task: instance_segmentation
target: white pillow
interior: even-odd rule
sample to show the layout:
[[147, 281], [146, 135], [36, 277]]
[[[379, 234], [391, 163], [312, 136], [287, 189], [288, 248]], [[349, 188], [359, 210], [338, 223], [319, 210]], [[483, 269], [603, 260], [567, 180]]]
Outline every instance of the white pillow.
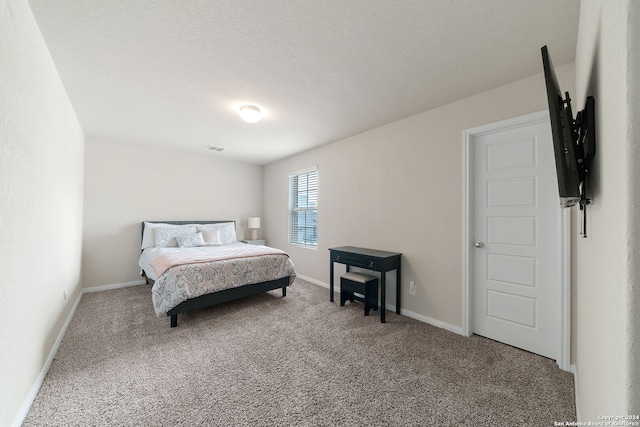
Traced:
[[192, 226], [181, 226], [183, 227], [163, 228], [154, 228], [156, 245], [158, 247], [177, 247], [178, 243], [176, 239], [179, 236], [196, 234], [196, 228]]
[[222, 245], [220, 238], [220, 229], [203, 229], [201, 233], [203, 237], [205, 247], [206, 246], [218, 246]]
[[174, 224], [158, 223], [144, 222], [144, 228], [142, 241], [141, 248], [143, 250], [147, 248], [156, 246], [155, 235], [154, 229], [159, 227], [166, 228], [175, 228], [180, 226]]
[[180, 248], [184, 248], [204, 246], [205, 243], [203, 237], [203, 233], [200, 232], [192, 234], [183, 234], [175, 236], [176, 242]]
[[[232, 222], [226, 222], [228, 223], [209, 224], [197, 225], [197, 230], [201, 232], [205, 230], [219, 230], [220, 234], [219, 235], [220, 244], [224, 245], [235, 242], [237, 241], [235, 229], [235, 224]], [[206, 237], [205, 240], [206, 243]]]

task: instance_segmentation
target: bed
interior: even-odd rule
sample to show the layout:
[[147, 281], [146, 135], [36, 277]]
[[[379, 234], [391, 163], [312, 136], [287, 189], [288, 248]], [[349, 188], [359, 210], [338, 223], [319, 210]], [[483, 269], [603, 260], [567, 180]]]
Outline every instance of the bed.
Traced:
[[286, 289], [295, 280], [296, 272], [288, 254], [278, 249], [242, 243], [236, 240], [234, 221], [144, 221], [142, 225], [142, 250], [139, 260], [142, 275], [152, 287], [152, 299], [156, 316], [170, 316], [170, 327], [176, 327], [178, 314], [278, 289], [282, 289], [282, 296], [286, 297]]

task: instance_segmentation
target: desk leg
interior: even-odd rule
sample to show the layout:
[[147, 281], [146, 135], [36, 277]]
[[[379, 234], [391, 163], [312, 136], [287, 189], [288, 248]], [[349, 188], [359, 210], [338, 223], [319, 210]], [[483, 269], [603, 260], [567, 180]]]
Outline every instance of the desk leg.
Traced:
[[401, 297], [401, 266], [400, 264], [396, 270], [396, 313], [400, 315]]
[[386, 297], [386, 272], [381, 272], [380, 280], [381, 292], [381, 300], [380, 315], [380, 319], [381, 323], [386, 323], [385, 317]]
[[330, 261], [330, 302], [334, 302], [334, 265], [333, 261]]

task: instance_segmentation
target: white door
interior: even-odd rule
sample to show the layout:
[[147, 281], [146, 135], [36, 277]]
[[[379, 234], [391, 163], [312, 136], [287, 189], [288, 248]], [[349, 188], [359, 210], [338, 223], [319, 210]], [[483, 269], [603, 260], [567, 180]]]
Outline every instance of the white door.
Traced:
[[557, 187], [552, 138], [549, 122], [545, 121], [472, 136], [473, 178], [472, 224], [470, 260], [473, 264], [472, 286], [473, 332], [486, 337], [554, 359], [559, 355], [558, 338], [560, 331], [560, 305], [562, 278], [562, 255], [558, 237], [561, 231], [562, 218]]

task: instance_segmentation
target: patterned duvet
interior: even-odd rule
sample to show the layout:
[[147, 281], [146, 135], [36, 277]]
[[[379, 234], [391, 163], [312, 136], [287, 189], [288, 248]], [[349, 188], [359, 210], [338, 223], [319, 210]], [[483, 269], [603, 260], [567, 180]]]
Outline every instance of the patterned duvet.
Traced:
[[[170, 310], [185, 300], [226, 289], [289, 277], [289, 285], [293, 283], [296, 273], [288, 254], [278, 249], [236, 242], [228, 245], [221, 246], [175, 249], [168, 251], [152, 250], [141, 256], [141, 265], [147, 272], [151, 267], [157, 270], [159, 274], [152, 289], [152, 298], [155, 311], [158, 316], [164, 315]], [[147, 261], [143, 267], [143, 258]]]

